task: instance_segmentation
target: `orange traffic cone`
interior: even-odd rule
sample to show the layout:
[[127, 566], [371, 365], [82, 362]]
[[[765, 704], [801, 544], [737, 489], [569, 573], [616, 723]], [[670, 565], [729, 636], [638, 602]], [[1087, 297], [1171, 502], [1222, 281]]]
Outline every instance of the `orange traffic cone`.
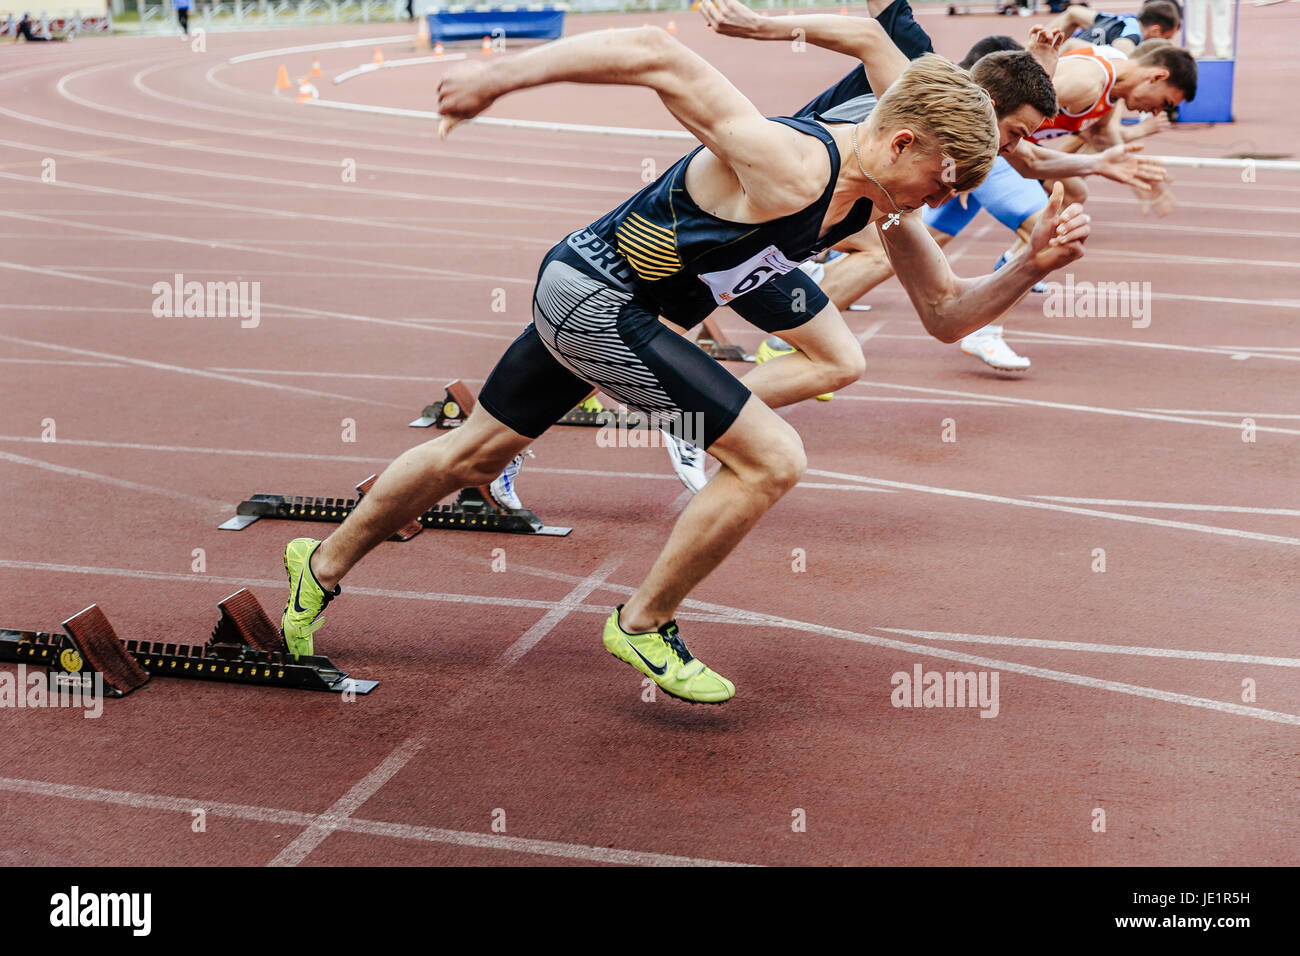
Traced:
[[276, 81], [276, 91], [291, 89], [291, 86], [286, 65], [281, 65], [279, 68]]
[[675, 20], [670, 19], [666, 26], [667, 32], [674, 35], [677, 31], [677, 26]]
[[299, 78], [299, 90], [297, 98], [298, 103], [306, 102], [317, 98], [317, 91], [308, 81], [306, 77]]
[[482, 54], [492, 54], [493, 50], [490, 37], [485, 35], [482, 39], [481, 50]]
[[848, 16], [848, 8], [845, 6], [841, 6], [839, 10], [839, 15], [844, 16]]
[[318, 77], [322, 75], [322, 71], [319, 59], [317, 58], [313, 58], [310, 74], [313, 77]]
[[440, 41], [436, 41], [433, 47], [433, 55], [436, 57], [442, 57], [445, 53], [443, 43]]
[[376, 47], [373, 56], [373, 63], [376, 65], [382, 65], [384, 62], [384, 56], [381, 48]]

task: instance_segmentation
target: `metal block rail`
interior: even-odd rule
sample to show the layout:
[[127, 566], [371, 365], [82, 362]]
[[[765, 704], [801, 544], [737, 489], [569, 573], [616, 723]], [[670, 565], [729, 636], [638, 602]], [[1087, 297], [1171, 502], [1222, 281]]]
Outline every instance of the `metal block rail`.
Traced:
[[[650, 428], [650, 416], [623, 408], [607, 409], [595, 397], [594, 393], [568, 413], [556, 423], [563, 425], [594, 427], [613, 427], [622, 429]], [[443, 399], [427, 406], [423, 409], [420, 417], [409, 423], [410, 427], [435, 427], [446, 429], [458, 427], [465, 422], [474, 404], [473, 396], [459, 379], [446, 385]]]
[[42, 666], [48, 669], [51, 691], [75, 687], [83, 693], [101, 692], [105, 697], [123, 697], [147, 683], [152, 676], [231, 682], [359, 695], [369, 694], [379, 682], [352, 678], [323, 656], [303, 656], [295, 660], [284, 648], [277, 631], [255, 597], [245, 587], [217, 603], [221, 616], [209, 640], [201, 645], [119, 639], [98, 605], [93, 605], [63, 623], [64, 634], [0, 628], [0, 661]]
[[[572, 528], [548, 526], [529, 509], [497, 509], [481, 488], [463, 489], [453, 504], [435, 506], [395, 533], [389, 540], [406, 541], [427, 529], [459, 530], [551, 536], [568, 536]], [[357, 498], [320, 498], [271, 494], [256, 494], [237, 505], [237, 515], [218, 526], [223, 530], [242, 530], [262, 518], [331, 523], [341, 523], [354, 509], [376, 479], [374, 474], [357, 485]]]

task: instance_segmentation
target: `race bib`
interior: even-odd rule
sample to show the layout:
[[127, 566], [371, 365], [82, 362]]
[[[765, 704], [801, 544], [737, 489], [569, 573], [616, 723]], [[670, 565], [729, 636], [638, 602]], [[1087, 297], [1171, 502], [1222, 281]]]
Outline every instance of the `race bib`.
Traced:
[[700, 275], [699, 277], [711, 290], [716, 302], [720, 305], [726, 305], [739, 296], [756, 288], [777, 275], [785, 274], [797, 268], [798, 264], [787, 259], [775, 245], [770, 245], [744, 262], [730, 269]]

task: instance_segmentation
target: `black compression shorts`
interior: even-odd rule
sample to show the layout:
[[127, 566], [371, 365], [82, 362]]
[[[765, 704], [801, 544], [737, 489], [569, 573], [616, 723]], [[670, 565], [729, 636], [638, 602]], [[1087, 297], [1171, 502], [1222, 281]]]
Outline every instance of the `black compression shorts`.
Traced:
[[729, 428], [750, 396], [749, 390], [703, 350], [660, 323], [657, 306], [631, 288], [621, 286], [589, 265], [566, 240], [552, 248], [542, 262], [533, 299], [533, 320], [496, 365], [478, 397], [481, 404], [495, 418], [525, 437], [536, 438], [587, 396], [593, 386], [632, 409], [645, 412], [686, 440], [706, 449]]

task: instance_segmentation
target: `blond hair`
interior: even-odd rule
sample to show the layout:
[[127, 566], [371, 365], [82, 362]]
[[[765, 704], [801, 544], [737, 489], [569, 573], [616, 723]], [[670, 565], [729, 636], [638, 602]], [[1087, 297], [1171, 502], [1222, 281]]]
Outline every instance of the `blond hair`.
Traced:
[[955, 176], [950, 185], [958, 192], [968, 191], [980, 185], [990, 172], [999, 147], [999, 134], [995, 111], [989, 95], [968, 73], [942, 57], [929, 53], [913, 61], [894, 84], [881, 96], [869, 119], [871, 132], [879, 134], [905, 127], [915, 133], [918, 150], [937, 152], [954, 164]]

